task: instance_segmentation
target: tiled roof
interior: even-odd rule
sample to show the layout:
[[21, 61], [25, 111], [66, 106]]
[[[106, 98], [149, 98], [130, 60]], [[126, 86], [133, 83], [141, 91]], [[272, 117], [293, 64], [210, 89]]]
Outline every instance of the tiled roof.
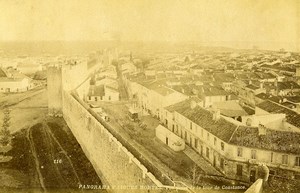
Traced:
[[290, 97], [286, 97], [287, 99], [288, 100], [294, 103], [300, 103], [300, 96], [292, 96]]
[[286, 82], [280, 82], [276, 83], [278, 84], [278, 89], [281, 90], [294, 88], [292, 89], [300, 89], [300, 86], [296, 83], [292, 81], [288, 81]]
[[178, 92], [182, 93], [189, 96], [193, 96], [195, 94], [191, 91], [193, 90], [190, 86], [186, 85], [176, 85], [171, 87]]
[[265, 99], [269, 98], [269, 95], [268, 95], [264, 93], [260, 93], [255, 96], [261, 99]]
[[213, 86], [202, 86], [203, 89], [198, 90], [200, 91], [199, 94], [201, 96], [226, 96], [230, 94], [223, 89], [219, 87]]
[[222, 117], [217, 121], [213, 120], [213, 114], [209, 111], [204, 109], [199, 106], [194, 107], [193, 110], [190, 106], [190, 100], [185, 100], [169, 107], [166, 108], [171, 111], [173, 110], [200, 126], [209, 132], [226, 142], [228, 142], [235, 130], [237, 126], [227, 121], [223, 118]]
[[270, 73], [256, 72], [255, 73], [256, 75], [260, 77], [260, 79], [272, 79], [276, 78], [276, 76]]
[[6, 73], [0, 68], [0, 77], [6, 77]]
[[98, 86], [90, 86], [88, 94], [88, 96], [100, 96], [100, 97], [105, 95], [104, 86], [105, 85], [100, 85]]
[[300, 128], [300, 114], [299, 114], [296, 112], [273, 102], [268, 100], [267, 100], [263, 102], [258, 104], [257, 107], [258, 107], [270, 113], [281, 113], [286, 114], [286, 116], [287, 122], [299, 128]]
[[273, 69], [275, 69], [283, 71], [292, 72], [296, 72], [296, 69], [294, 68], [292, 68], [288, 66], [282, 66], [279, 64], [269, 65], [265, 64], [260, 67], [263, 67]]
[[244, 116], [249, 114], [236, 102], [234, 101], [223, 101], [221, 102], [215, 102], [213, 105], [214, 108], [220, 109], [220, 113], [228, 117], [231, 117]]
[[250, 89], [253, 90], [255, 90], [260, 88], [252, 84], [250, 84], [245, 87]]
[[233, 74], [231, 73], [216, 73], [213, 75], [215, 79], [215, 81], [220, 82], [231, 82], [235, 80], [235, 78]]
[[283, 152], [287, 153], [300, 154], [300, 133], [292, 132], [280, 131], [268, 129], [266, 127], [266, 133], [267, 134], [259, 136], [259, 131], [257, 127], [253, 127], [239, 126], [237, 130], [234, 133], [230, 142], [231, 143], [239, 146], [243, 146], [253, 148], [263, 149], [267, 150]]
[[202, 100], [200, 98], [196, 97], [190, 97], [190, 98], [177, 103], [166, 107], [164, 108], [170, 112], [173, 112], [182, 108], [182, 106], [186, 105], [191, 103], [191, 101], [195, 101], [196, 103], [200, 103]]
[[173, 90], [169, 88], [164, 86], [160, 86], [160, 87], [153, 88], [152, 90], [153, 90], [161, 95], [166, 96], [170, 94], [174, 93], [174, 90]]

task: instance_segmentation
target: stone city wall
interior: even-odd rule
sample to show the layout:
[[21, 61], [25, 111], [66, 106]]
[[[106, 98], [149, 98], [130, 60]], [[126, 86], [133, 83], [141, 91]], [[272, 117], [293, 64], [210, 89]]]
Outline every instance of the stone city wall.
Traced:
[[[140, 192], [144, 186], [155, 188], [165, 187], [153, 174], [148, 171], [146, 167], [113, 136], [99, 121], [97, 115], [91, 114], [87, 105], [86, 105], [76, 96], [67, 92], [63, 92], [63, 112], [64, 118], [74, 135], [83, 149], [86, 155], [90, 160], [103, 183], [104, 184], [109, 186], [124, 187], [129, 187], [137, 188], [136, 191]], [[157, 192], [156, 188], [155, 192]]]

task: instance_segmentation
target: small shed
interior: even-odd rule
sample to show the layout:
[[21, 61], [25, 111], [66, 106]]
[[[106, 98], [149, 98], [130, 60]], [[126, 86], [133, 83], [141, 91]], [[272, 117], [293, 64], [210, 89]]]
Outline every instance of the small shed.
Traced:
[[163, 126], [162, 125], [158, 125], [155, 130], [156, 130], [156, 137], [161, 140], [161, 141], [167, 145], [172, 149], [175, 151], [181, 151], [185, 149], [185, 144], [184, 140], [180, 138], [180, 137], [176, 135], [172, 132]]

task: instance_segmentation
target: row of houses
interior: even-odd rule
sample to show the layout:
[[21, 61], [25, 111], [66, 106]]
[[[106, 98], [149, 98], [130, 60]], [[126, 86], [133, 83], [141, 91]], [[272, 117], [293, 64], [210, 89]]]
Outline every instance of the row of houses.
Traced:
[[[225, 91], [222, 87], [206, 84], [195, 84], [185, 82], [186, 84], [174, 79], [165, 77], [160, 79], [141, 76], [135, 76], [129, 77], [124, 80], [130, 96], [136, 99], [137, 105], [142, 111], [157, 117], [165, 127], [201, 155], [218, 170], [229, 178], [249, 182], [254, 182], [258, 176], [258, 166], [263, 163], [269, 167], [271, 174], [289, 178], [300, 178], [300, 133], [299, 125], [294, 123], [296, 118], [291, 119], [290, 115], [283, 112], [271, 112], [257, 106], [254, 113], [250, 114], [238, 103], [238, 99], [234, 94]], [[168, 143], [173, 140], [167, 139]]]
[[[249, 182], [255, 182], [258, 172], [258, 166], [263, 163], [267, 165], [270, 169], [270, 173], [276, 175], [300, 179], [300, 133], [291, 130], [273, 129], [279, 127], [274, 125], [274, 120], [281, 122], [285, 120], [284, 114], [275, 116], [271, 114], [261, 112], [254, 116], [244, 116], [241, 122], [222, 115], [218, 109], [208, 110], [201, 107], [201, 101], [191, 98], [167, 107], [164, 110], [163, 122], [166, 127], [175, 134], [185, 140], [186, 144], [193, 148], [197, 152], [201, 155], [217, 169], [229, 178]], [[255, 119], [261, 120], [254, 124]], [[264, 122], [263, 120], [271, 120], [271, 122]]]

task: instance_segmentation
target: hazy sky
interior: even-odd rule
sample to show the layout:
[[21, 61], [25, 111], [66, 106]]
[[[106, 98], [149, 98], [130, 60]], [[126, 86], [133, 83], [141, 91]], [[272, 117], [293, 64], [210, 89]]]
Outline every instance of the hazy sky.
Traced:
[[132, 40], [183, 41], [216, 42], [226, 45], [237, 45], [246, 43], [250, 46], [257, 45], [261, 47], [272, 47], [276, 48], [282, 46], [286, 48], [295, 50], [300, 44], [300, 0], [294, 0], [22, 0], [0, 0], [0, 40], [107, 40], [111, 39]]

